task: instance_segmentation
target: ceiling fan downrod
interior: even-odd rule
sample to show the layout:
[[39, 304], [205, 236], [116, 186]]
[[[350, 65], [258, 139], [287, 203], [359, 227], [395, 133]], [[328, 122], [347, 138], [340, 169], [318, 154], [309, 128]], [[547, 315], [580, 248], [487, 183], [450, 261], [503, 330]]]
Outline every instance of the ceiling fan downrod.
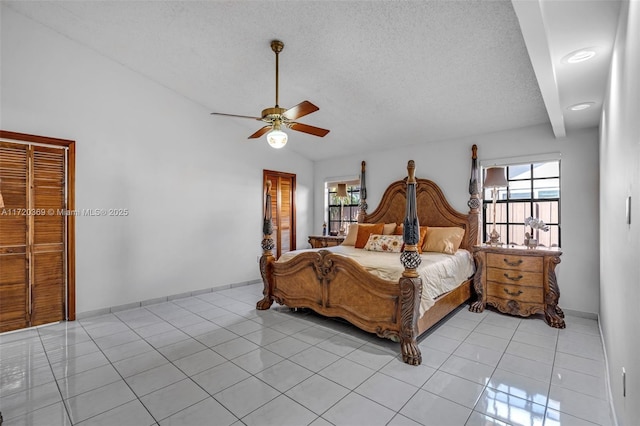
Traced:
[[279, 95], [278, 97], [279, 89], [279, 54], [283, 49], [284, 43], [279, 40], [271, 40], [271, 48], [274, 52], [276, 56], [276, 86], [275, 103], [275, 107], [279, 109]]

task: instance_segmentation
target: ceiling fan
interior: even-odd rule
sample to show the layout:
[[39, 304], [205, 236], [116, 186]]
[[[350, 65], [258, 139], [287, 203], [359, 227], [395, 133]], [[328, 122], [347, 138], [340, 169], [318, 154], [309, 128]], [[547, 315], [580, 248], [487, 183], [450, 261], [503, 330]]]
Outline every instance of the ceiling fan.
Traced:
[[309, 101], [304, 101], [289, 109], [279, 107], [278, 102], [278, 72], [279, 68], [278, 55], [283, 49], [284, 43], [278, 40], [271, 40], [271, 48], [276, 56], [276, 77], [275, 106], [271, 108], [267, 108], [263, 110], [260, 117], [249, 116], [221, 113], [210, 113], [213, 115], [218, 115], [254, 119], [268, 124], [248, 137], [249, 139], [258, 138], [267, 132], [267, 139], [270, 145], [275, 148], [282, 148], [287, 142], [287, 134], [281, 130], [283, 127], [320, 137], [324, 137], [330, 130], [315, 127], [293, 121], [320, 109]]

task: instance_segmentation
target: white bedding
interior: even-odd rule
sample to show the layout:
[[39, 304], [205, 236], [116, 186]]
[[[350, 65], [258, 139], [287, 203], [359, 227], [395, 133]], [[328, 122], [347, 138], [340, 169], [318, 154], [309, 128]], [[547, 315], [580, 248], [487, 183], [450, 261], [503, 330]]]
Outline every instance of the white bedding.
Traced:
[[[420, 308], [420, 316], [434, 304], [434, 300], [439, 296], [454, 289], [473, 274], [475, 270], [474, 264], [471, 254], [466, 250], [460, 249], [453, 255], [430, 252], [422, 252], [421, 257], [422, 261], [417, 271], [423, 282], [423, 287]], [[377, 252], [354, 248], [353, 246], [338, 246], [324, 248], [332, 252], [349, 257], [356, 261], [369, 272], [385, 280], [398, 282], [404, 269], [400, 261], [400, 253]], [[299, 253], [317, 251], [321, 249], [305, 249], [285, 253], [276, 261], [281, 262], [289, 260]]]

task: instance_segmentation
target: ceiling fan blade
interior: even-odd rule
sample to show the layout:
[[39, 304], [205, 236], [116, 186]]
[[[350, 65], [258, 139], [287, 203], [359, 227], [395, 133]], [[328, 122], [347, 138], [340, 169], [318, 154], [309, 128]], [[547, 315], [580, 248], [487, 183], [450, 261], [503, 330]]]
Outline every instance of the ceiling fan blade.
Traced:
[[247, 139], [258, 138], [272, 129], [272, 125], [268, 125], [263, 127], [250, 136]]
[[320, 109], [309, 101], [303, 101], [297, 105], [287, 110], [283, 115], [287, 119], [294, 120], [319, 110]]
[[298, 131], [310, 134], [316, 136], [323, 137], [330, 132], [329, 130], [316, 127], [304, 124], [298, 123], [289, 123], [289, 128]]
[[217, 115], [234, 117], [241, 118], [246, 118], [258, 120], [262, 120], [262, 118], [260, 117], [247, 116], [243, 115], [228, 114], [224, 113], [220, 113], [212, 112], [211, 115]]

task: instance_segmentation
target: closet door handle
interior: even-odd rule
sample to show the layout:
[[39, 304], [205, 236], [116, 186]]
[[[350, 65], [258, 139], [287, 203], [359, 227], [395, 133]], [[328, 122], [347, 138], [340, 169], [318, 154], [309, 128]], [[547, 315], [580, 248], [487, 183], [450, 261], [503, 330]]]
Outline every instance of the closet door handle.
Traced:
[[506, 273], [504, 273], [504, 276], [508, 279], [514, 281], [518, 281], [523, 278], [523, 275], [519, 275], [516, 277], [512, 277], [510, 276]]
[[518, 292], [511, 292], [506, 288], [504, 288], [504, 292], [511, 296], [517, 297], [518, 296], [524, 292], [521, 290], [516, 291]]
[[508, 266], [512, 266], [513, 267], [518, 266], [523, 263], [523, 261], [522, 259], [518, 259], [518, 261], [514, 262], [509, 262], [505, 257], [504, 261]]

